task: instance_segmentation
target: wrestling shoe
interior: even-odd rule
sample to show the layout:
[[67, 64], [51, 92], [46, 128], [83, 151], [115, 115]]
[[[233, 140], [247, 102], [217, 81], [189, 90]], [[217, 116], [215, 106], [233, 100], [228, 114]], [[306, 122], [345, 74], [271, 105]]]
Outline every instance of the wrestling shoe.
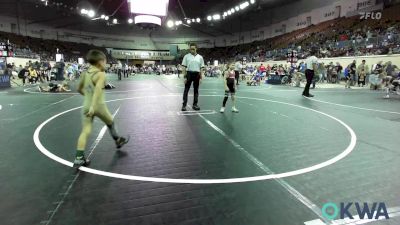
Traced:
[[237, 113], [239, 113], [239, 111], [236, 107], [232, 107], [232, 112]]
[[187, 111], [186, 106], [182, 106], [181, 112], [182, 111], [184, 112]]
[[225, 107], [223, 107], [220, 109], [220, 113], [224, 113], [225, 111]]
[[198, 111], [200, 110], [200, 107], [196, 105], [193, 105], [192, 109], [193, 107], [193, 110]]
[[84, 157], [80, 157], [82, 158], [75, 158], [73, 168], [78, 168], [82, 166], [88, 166], [90, 163], [91, 162]]
[[115, 141], [117, 142], [115, 142], [118, 149], [119, 149], [129, 142], [130, 138], [129, 136], [125, 137], [120, 137]]

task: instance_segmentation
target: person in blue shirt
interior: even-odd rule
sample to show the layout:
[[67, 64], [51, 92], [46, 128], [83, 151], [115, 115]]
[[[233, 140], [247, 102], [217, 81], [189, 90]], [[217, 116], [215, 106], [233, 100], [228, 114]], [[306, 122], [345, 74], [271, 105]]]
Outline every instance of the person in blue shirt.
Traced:
[[344, 75], [346, 80], [346, 84], [345, 88], [350, 88], [351, 82], [350, 66], [347, 66], [344, 71]]

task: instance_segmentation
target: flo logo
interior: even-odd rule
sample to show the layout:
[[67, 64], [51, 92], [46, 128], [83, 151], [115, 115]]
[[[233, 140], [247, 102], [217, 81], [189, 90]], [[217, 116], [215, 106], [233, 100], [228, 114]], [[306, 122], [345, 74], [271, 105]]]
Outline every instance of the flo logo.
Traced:
[[363, 203], [340, 203], [340, 207], [334, 203], [330, 202], [323, 205], [322, 210], [322, 214], [326, 219], [330, 220], [334, 220], [338, 218], [341, 219], [347, 218], [353, 221], [354, 217], [350, 212], [356, 210], [359, 219], [390, 219], [388, 214], [387, 209], [384, 203], [371, 203], [373, 204]]
[[380, 20], [382, 17], [382, 13], [380, 12], [362, 12], [358, 13], [360, 14], [360, 19], [363, 20], [371, 19], [376, 20]]

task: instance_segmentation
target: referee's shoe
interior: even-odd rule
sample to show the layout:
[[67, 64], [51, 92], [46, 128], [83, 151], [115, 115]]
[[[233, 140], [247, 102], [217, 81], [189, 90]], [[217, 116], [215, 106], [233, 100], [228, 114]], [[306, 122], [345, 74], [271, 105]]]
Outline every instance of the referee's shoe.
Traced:
[[[201, 108], [197, 105], [193, 105], [192, 109], [196, 111], [199, 111], [200, 109]], [[181, 112], [182, 111], [187, 111], [187, 110], [186, 106], [182, 106]]]

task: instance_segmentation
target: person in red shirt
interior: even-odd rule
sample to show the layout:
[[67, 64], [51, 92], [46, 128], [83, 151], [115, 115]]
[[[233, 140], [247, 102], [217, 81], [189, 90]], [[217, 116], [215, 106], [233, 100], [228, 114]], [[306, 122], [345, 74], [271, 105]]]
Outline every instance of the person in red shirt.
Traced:
[[262, 72], [266, 72], [266, 68], [262, 63], [259, 70], [260, 70], [260, 72], [264, 73]]

